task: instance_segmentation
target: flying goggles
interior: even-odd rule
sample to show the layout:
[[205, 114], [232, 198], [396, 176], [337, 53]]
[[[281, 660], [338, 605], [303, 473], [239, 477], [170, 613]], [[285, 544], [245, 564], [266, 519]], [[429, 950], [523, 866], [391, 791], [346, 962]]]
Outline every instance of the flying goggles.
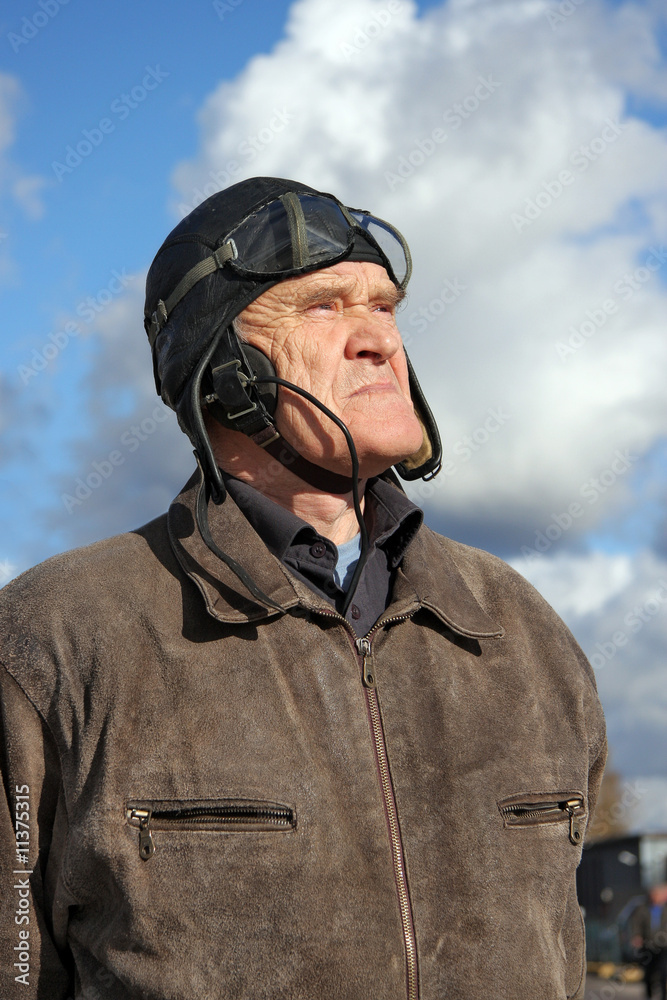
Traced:
[[218, 249], [187, 272], [166, 301], [160, 300], [146, 327], [151, 346], [176, 305], [198, 281], [227, 265], [241, 277], [268, 280], [281, 280], [335, 264], [355, 255], [355, 241], [364, 243], [364, 261], [377, 254], [377, 263], [384, 267], [397, 287], [404, 289], [410, 279], [412, 264], [409, 248], [401, 233], [386, 222], [361, 210], [346, 208], [331, 197], [287, 192], [249, 214], [224, 237]]

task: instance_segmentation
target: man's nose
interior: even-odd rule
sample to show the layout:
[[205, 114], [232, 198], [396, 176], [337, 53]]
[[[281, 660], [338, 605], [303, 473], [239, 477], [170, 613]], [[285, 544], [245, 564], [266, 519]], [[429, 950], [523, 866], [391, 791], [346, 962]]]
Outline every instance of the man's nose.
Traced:
[[350, 359], [361, 358], [368, 358], [378, 363], [389, 360], [400, 348], [402, 343], [400, 334], [392, 317], [385, 313], [379, 313], [369, 310], [365, 310], [363, 315], [358, 314], [350, 318], [350, 327], [346, 345], [346, 357]]

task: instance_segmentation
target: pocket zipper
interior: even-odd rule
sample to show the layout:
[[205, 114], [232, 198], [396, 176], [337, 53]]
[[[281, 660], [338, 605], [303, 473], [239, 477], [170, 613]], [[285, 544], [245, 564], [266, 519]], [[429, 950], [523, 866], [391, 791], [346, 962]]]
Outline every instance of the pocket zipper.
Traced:
[[292, 830], [296, 827], [296, 814], [293, 808], [275, 803], [238, 800], [225, 800], [218, 802], [204, 802], [187, 804], [174, 802], [128, 803], [126, 809], [126, 818], [129, 825], [139, 830], [139, 854], [142, 860], [149, 860], [156, 851], [152, 834], [153, 830], [211, 830], [235, 832], [251, 831], [255, 832]]
[[586, 815], [583, 794], [572, 794], [551, 798], [532, 801], [526, 797], [522, 799], [515, 797], [509, 800], [504, 800], [497, 804], [506, 826], [528, 826], [569, 819], [569, 840], [576, 846], [580, 845], [584, 835]]

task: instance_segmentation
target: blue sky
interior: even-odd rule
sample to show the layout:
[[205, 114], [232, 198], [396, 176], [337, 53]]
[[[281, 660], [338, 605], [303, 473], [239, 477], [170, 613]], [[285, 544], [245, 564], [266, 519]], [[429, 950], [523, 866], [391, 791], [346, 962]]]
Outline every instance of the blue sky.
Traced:
[[[6, 334], [0, 344], [0, 363], [12, 383], [19, 367], [35, 363], [34, 349], [41, 353], [64, 314], [71, 314], [89, 332], [76, 314], [90, 296], [102, 306], [114, 271], [131, 274], [143, 271], [174, 220], [168, 208], [170, 166], [197, 147], [196, 109], [219, 76], [236, 74], [251, 56], [270, 49], [282, 30], [288, 3], [261, 3], [261, 17], [251, 0], [246, 0], [221, 18], [212, 4], [85, 5], [69, 0], [32, 38], [30, 23], [41, 10], [36, 3], [17, 3], [2, 24], [3, 68], [21, 87], [13, 102], [17, 117], [10, 161], [21, 174], [40, 178], [39, 198], [43, 206], [38, 218], [26, 218], [26, 210], [6, 198], [3, 205], [4, 248], [12, 261], [3, 289]], [[50, 417], [1, 476], [10, 503], [49, 504], [47, 475], [72, 463], [67, 443], [81, 419], [80, 402], [94, 346], [88, 340], [50, 365], [47, 376], [25, 384], [32, 407], [48, 406]], [[114, 127], [73, 171], [57, 177], [53, 162], [65, 163], [67, 147], [83, 141], [107, 117]], [[7, 558], [21, 565], [24, 530], [13, 534]], [[140, 88], [149, 67], [157, 71], [144, 100], [132, 100], [132, 88]], [[41, 556], [59, 548], [57, 538], [43, 538]], [[34, 526], [25, 525], [25, 534], [34, 534]]]
[[[186, 205], [235, 159], [243, 176], [266, 173], [299, 178], [393, 220], [409, 238], [416, 271], [401, 319], [409, 350], [440, 424], [451, 474], [411, 491], [436, 529], [509, 558], [553, 602], [592, 658], [667, 576], [666, 509], [665, 306], [667, 302], [667, 107], [666, 16], [658, 0], [634, 3], [587, 0], [578, 5], [522, 0], [246, 0], [85, 5], [81, 0], [17, 0], [0, 20], [0, 282], [4, 320], [0, 348], [0, 581], [63, 549], [136, 526], [161, 512], [193, 467], [188, 442], [156, 406], [142, 319], [142, 282], [150, 260]], [[625, 648], [597, 670], [620, 771], [664, 777], [667, 803], [667, 696], [663, 664], [667, 601]], [[240, 155], [244, 141], [259, 136], [256, 157]], [[486, 427], [490, 412], [505, 414], [491, 434]], [[123, 460], [104, 478], [112, 451]]]

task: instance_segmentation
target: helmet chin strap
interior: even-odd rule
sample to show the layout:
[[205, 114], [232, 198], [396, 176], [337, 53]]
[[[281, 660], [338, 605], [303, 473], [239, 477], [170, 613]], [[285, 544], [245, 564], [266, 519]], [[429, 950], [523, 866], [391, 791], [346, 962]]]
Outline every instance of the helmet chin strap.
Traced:
[[[307, 460], [294, 449], [280, 434], [275, 428], [266, 428], [256, 434], [250, 436], [252, 440], [290, 471], [316, 489], [336, 495], [349, 494], [353, 489], [353, 478], [331, 472]], [[275, 378], [276, 382], [292, 389], [297, 389], [290, 383], [284, 383]]]

